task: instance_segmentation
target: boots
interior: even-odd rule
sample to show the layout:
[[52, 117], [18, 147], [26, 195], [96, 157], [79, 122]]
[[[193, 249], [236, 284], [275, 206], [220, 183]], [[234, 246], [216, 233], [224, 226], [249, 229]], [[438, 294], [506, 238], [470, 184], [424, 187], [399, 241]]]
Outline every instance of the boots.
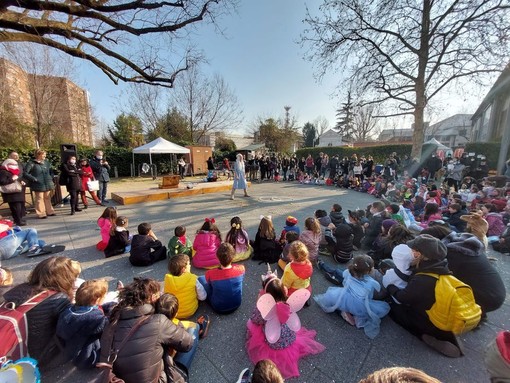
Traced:
[[87, 209], [88, 208], [88, 204], [86, 196], [86, 193], [82, 191], [83, 192], [80, 192], [81, 199], [84, 206], [84, 209]]

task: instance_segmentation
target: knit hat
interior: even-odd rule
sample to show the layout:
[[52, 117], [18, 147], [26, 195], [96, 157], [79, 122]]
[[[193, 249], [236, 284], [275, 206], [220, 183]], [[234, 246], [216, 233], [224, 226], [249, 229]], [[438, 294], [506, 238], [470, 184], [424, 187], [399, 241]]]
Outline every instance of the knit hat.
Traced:
[[391, 256], [394, 262], [396, 268], [397, 268], [402, 272], [406, 274], [411, 274], [408, 270], [414, 258], [412, 254], [411, 250], [408, 245], [403, 244], [399, 244], [392, 250]]
[[382, 223], [382, 227], [384, 228], [386, 232], [393, 226], [397, 224], [398, 224], [398, 222], [392, 219], [384, 219]]
[[442, 260], [446, 257], [447, 253], [447, 249], [445, 244], [444, 244], [438, 239], [428, 234], [423, 234], [418, 236], [414, 239], [405, 243], [412, 249], [418, 251], [425, 257], [432, 260]]
[[298, 219], [292, 216], [288, 216], [286, 219], [286, 225], [289, 226], [293, 226], [297, 224], [298, 223]]

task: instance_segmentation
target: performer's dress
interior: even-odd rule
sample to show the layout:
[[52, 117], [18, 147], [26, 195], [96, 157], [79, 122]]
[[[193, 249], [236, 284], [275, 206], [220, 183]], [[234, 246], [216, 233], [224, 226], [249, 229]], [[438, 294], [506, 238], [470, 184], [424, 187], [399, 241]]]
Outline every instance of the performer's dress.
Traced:
[[299, 359], [307, 355], [317, 354], [325, 350], [324, 346], [315, 340], [316, 332], [303, 327], [297, 332], [292, 331], [286, 324], [281, 324], [281, 335], [278, 341], [273, 344], [267, 342], [264, 332], [265, 321], [262, 317], [258, 309], [255, 309], [247, 323], [248, 337], [246, 344], [247, 351], [250, 359], [254, 364], [263, 359], [269, 359], [275, 363], [285, 379], [299, 376]]

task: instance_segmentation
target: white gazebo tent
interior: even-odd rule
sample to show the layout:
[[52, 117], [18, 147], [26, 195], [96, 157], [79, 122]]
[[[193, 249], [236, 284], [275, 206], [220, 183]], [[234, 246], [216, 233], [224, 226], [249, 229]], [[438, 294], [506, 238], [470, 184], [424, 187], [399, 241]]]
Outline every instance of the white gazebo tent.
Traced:
[[134, 154], [149, 154], [150, 163], [152, 166], [152, 153], [156, 153], [161, 154], [161, 153], [176, 154], [190, 154], [190, 149], [181, 146], [171, 142], [161, 137], [160, 137], [146, 144], [139, 147], [133, 149], [133, 169], [134, 167]]
[[437, 156], [443, 160], [447, 154], [452, 154], [452, 150], [451, 148], [444, 145], [437, 140], [433, 137], [428, 141], [424, 142], [423, 146], [428, 146], [432, 148], [436, 152]]

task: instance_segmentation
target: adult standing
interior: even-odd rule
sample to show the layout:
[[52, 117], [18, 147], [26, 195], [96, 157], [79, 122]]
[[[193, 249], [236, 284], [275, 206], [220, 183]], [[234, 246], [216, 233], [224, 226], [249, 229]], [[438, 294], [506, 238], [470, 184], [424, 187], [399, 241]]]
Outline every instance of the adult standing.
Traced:
[[[113, 336], [112, 350], [117, 350], [117, 357], [113, 365], [113, 372], [127, 383], [152, 382], [170, 382], [183, 383], [188, 381], [188, 371], [197, 348], [198, 342], [198, 327], [192, 326], [187, 330], [181, 325], [176, 325], [164, 315], [155, 312], [155, 307], [160, 295], [160, 287], [157, 281], [150, 279], [135, 278], [134, 282], [124, 287], [119, 293], [119, 302], [113, 309], [110, 318], [110, 322], [105, 329], [101, 341], [101, 360], [106, 360], [109, 354], [109, 337]], [[139, 326], [131, 336], [128, 335], [135, 326]], [[176, 351], [176, 355], [171, 357], [170, 350]], [[120, 344], [127, 338], [125, 344], [119, 349]]]
[[25, 182], [23, 178], [23, 169], [18, 162], [19, 157], [16, 152], [11, 152], [8, 159], [3, 162], [0, 168], [0, 185], [7, 187], [1, 192], [3, 201], [8, 203], [13, 220], [17, 226], [25, 226], [26, 222], [24, 218], [26, 214], [25, 207]]
[[185, 179], [184, 178], [186, 163], [183, 157], [181, 157], [178, 162], [178, 168], [179, 174], [181, 179]]
[[61, 179], [65, 181], [66, 189], [70, 196], [71, 216], [78, 212], [82, 211], [77, 204], [79, 203], [78, 196], [81, 190], [81, 180], [80, 176], [82, 173], [81, 169], [78, 169], [75, 156], [70, 156], [62, 166], [61, 170], [62, 172]]
[[440, 330], [430, 321], [427, 312], [436, 302], [435, 290], [437, 278], [420, 273], [431, 273], [441, 275], [451, 274], [448, 268], [447, 253], [447, 247], [438, 239], [424, 233], [406, 244], [412, 249], [413, 258], [412, 267], [412, 273], [407, 285], [404, 289], [400, 289], [394, 285], [388, 285], [387, 290], [400, 304], [392, 302], [390, 316], [393, 320], [432, 348], [440, 353], [449, 357], [461, 357], [462, 353], [457, 338], [452, 332]]
[[90, 165], [93, 171], [95, 179], [99, 181], [98, 197], [101, 202], [101, 204], [105, 204], [107, 201], [106, 197], [107, 195], [107, 187], [110, 180], [109, 172], [110, 166], [104, 157], [103, 151], [97, 150], [94, 156], [90, 161]]
[[234, 165], [234, 180], [231, 193], [231, 199], [234, 200], [235, 189], [244, 189], [244, 197], [249, 197], [247, 190], [247, 184], [245, 176], [245, 165], [243, 155], [239, 153], [236, 157], [236, 161]]
[[4, 294], [4, 301], [15, 303], [16, 307], [41, 293], [50, 295], [36, 305], [26, 314], [28, 334], [27, 340], [28, 352], [31, 357], [37, 360], [40, 367], [44, 369], [63, 361], [56, 335], [56, 328], [59, 315], [70, 306], [73, 289], [77, 275], [70, 258], [52, 256], [37, 264], [29, 276], [27, 282], [16, 286]]
[[80, 193], [83, 205], [86, 210], [88, 207], [88, 203], [86, 193], [87, 190], [89, 192], [92, 198], [97, 205], [102, 205], [95, 191], [89, 189], [89, 181], [95, 180], [92, 168], [91, 167], [87, 158], [81, 158], [79, 167], [82, 173], [80, 174], [81, 180], [81, 189]]
[[25, 170], [25, 178], [30, 181], [30, 187], [35, 195], [35, 209], [37, 217], [41, 219], [45, 219], [49, 216], [54, 216], [55, 212], [51, 202], [51, 194], [55, 187], [53, 180], [53, 170], [48, 160], [46, 160], [46, 151], [38, 148], [35, 153], [35, 158], [27, 163]]

